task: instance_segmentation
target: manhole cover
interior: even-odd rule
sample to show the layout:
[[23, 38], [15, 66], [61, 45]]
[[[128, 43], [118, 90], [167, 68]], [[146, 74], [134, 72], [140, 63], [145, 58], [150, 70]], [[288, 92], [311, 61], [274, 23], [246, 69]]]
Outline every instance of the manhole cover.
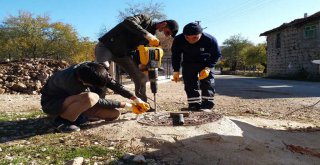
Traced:
[[[159, 112], [155, 113], [148, 113], [144, 115], [137, 120], [140, 123], [145, 125], [158, 126], [164, 126], [183, 125], [176, 122], [178, 120], [177, 116], [171, 117], [169, 112]], [[214, 113], [202, 112], [189, 112], [189, 114], [188, 115], [183, 117], [184, 121], [184, 126], [191, 126], [203, 124], [208, 123], [219, 120], [222, 116]]]

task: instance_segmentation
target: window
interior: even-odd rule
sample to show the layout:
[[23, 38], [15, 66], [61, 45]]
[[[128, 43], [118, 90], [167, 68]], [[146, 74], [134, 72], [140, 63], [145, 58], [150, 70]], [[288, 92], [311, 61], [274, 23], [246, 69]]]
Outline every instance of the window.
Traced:
[[279, 32], [276, 36], [276, 48], [280, 48], [281, 46], [281, 36]]
[[306, 26], [304, 29], [304, 38], [307, 39], [312, 39], [316, 38], [317, 27], [316, 25], [312, 25], [310, 26]]

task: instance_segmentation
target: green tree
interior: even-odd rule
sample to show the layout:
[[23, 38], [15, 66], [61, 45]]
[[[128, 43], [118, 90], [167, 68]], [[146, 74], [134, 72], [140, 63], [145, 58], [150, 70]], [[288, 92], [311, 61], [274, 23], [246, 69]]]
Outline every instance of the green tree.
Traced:
[[246, 66], [256, 66], [261, 65], [265, 68], [262, 69], [265, 69], [266, 67], [266, 45], [265, 43], [263, 44], [259, 44], [255, 46], [249, 46], [244, 49], [243, 49], [242, 53], [245, 58], [245, 62]]
[[1, 54], [9, 54], [8, 56], [12, 58], [16, 58], [27, 57], [25, 58], [34, 57], [38, 57], [40, 52], [39, 51], [43, 46], [42, 44], [44, 39], [42, 29], [46, 28], [48, 25], [47, 23], [50, 18], [46, 16], [42, 17], [40, 16], [33, 18], [31, 13], [27, 12], [23, 12], [19, 11], [19, 16], [15, 17], [14, 16], [10, 16], [5, 20], [1, 26], [1, 32], [4, 37], [5, 38], [1, 38], [1, 42], [3, 47]]
[[244, 39], [239, 33], [238, 35], [234, 35], [227, 39], [223, 42], [222, 52], [224, 60], [226, 65], [229, 66], [231, 71], [234, 71], [242, 66], [244, 66], [245, 61], [244, 60], [243, 54], [241, 54], [241, 51], [246, 47], [253, 45], [253, 44], [246, 39]]
[[49, 23], [51, 17], [47, 16], [38, 16], [34, 17], [30, 12], [20, 11], [18, 16], [10, 16], [6, 18], [0, 26], [0, 48], [0, 56], [3, 58], [31, 58], [44, 57], [64, 59], [69, 59], [74, 56], [78, 55], [80, 49], [77, 47], [83, 45], [78, 42], [82, 42], [81, 38], [79, 39], [76, 31], [71, 25], [60, 22]]
[[62, 23], [63, 22], [55, 22], [57, 23], [53, 23], [50, 25], [50, 29], [48, 32], [48, 37], [49, 37], [45, 44], [46, 44], [47, 49], [45, 50], [43, 54], [47, 57], [62, 59], [67, 59], [77, 54], [77, 46], [79, 45], [78, 36], [76, 32], [71, 25]]
[[75, 55], [71, 56], [71, 61], [78, 63], [78, 62], [85, 61], [93, 61], [94, 59], [94, 50], [96, 43], [94, 42], [89, 41], [89, 38], [83, 38], [79, 40], [81, 41], [79, 43], [78, 41], [77, 49], [77, 53]]

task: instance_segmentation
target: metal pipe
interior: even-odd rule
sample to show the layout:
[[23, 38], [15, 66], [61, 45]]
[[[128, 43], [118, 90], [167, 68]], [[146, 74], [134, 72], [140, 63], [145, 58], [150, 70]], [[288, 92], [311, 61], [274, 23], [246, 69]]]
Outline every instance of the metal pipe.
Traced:
[[157, 109], [156, 100], [156, 93], [154, 93], [154, 105], [155, 113], [157, 113]]
[[179, 120], [178, 124], [181, 125], [183, 125], [185, 121], [184, 120], [183, 114], [179, 114], [178, 117], [179, 115]]

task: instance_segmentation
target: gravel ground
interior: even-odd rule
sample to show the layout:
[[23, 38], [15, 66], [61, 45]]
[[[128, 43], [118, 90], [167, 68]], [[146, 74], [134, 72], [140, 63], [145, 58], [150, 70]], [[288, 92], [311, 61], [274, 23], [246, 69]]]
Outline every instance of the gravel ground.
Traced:
[[[236, 97], [224, 95], [219, 95], [219, 91], [215, 98], [215, 113], [230, 116], [252, 116], [273, 119], [283, 119], [315, 124], [320, 126], [320, 102], [319, 104], [320, 97], [316, 97], [274, 98], [252, 99], [245, 99], [242, 97]], [[159, 111], [179, 111], [182, 107], [187, 107], [186, 96], [184, 91], [182, 82], [176, 83], [167, 80], [163, 81], [159, 82], [159, 91], [157, 94], [157, 105]], [[0, 112], [4, 112], [8, 113], [34, 111], [36, 109], [41, 109], [40, 104], [40, 95], [16, 95], [2, 94], [0, 97]], [[116, 94], [111, 94], [106, 96], [108, 98], [123, 101], [130, 101]], [[151, 106], [153, 97], [148, 87], [148, 97], [149, 95]], [[134, 91], [133, 85], [126, 85], [127, 89]], [[255, 92], [257, 98], [264, 93]]]
[[[102, 146], [120, 148], [131, 153], [149, 156], [150, 160], [160, 162], [174, 162], [182, 164], [198, 164], [196, 162], [203, 164], [209, 164], [208, 162], [217, 162], [214, 164], [234, 164], [238, 162], [245, 164], [280, 164], [313, 164], [318, 161], [318, 156], [308, 156], [320, 154], [318, 143], [320, 121], [320, 103], [316, 104], [320, 99], [320, 97], [301, 97], [285, 98], [278, 97], [269, 98], [260, 96], [264, 93], [254, 92], [250, 94], [251, 98], [241, 97], [247, 93], [238, 94], [234, 96], [219, 94], [218, 88], [215, 98], [215, 113], [223, 116], [221, 120], [199, 126], [174, 127], [148, 126], [136, 124], [135, 115], [127, 112], [119, 122], [103, 123], [88, 127], [77, 133], [55, 136], [66, 136], [63, 144], [84, 145], [98, 144]], [[60, 144], [62, 138], [41, 138], [52, 135], [47, 120], [39, 119], [31, 119], [12, 122], [1, 122], [0, 135], [6, 135], [0, 138], [0, 149], [7, 145], [16, 145], [28, 142], [28, 146], [39, 146], [35, 139], [39, 139], [50, 146]], [[175, 83], [169, 80], [159, 81], [159, 91], [157, 95], [158, 111], [178, 111], [182, 108], [187, 107], [186, 96], [181, 82]], [[15, 95], [1, 94], [0, 99], [0, 113], [15, 114], [22, 114], [41, 110], [39, 95]], [[108, 94], [107, 98], [123, 101], [130, 101], [116, 94]], [[133, 90], [133, 85], [126, 85], [127, 89]], [[260, 157], [266, 155], [257, 162], [256, 157]], [[153, 97], [148, 88], [148, 96]], [[7, 142], [2, 147], [1, 142]], [[76, 137], [82, 137], [78, 141]], [[300, 147], [310, 147], [305, 149]], [[104, 163], [104, 161], [96, 161]]]

